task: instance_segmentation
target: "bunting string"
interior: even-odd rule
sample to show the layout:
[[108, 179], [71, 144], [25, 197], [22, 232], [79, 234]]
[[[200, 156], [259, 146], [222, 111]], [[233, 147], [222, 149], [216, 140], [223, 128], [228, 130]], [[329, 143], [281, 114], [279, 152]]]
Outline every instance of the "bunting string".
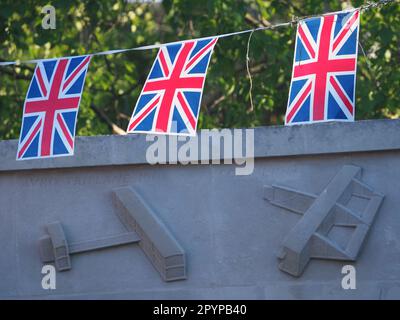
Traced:
[[249, 55], [249, 51], [250, 43], [254, 30], [250, 33], [247, 44], [246, 59], [246, 65], [247, 73], [249, 78], [250, 86], [249, 91], [249, 95], [250, 103], [251, 107], [249, 111], [253, 111], [254, 109], [252, 94], [253, 82], [252, 77], [249, 66], [250, 60]]
[[137, 50], [159, 50], [136, 103], [126, 133], [162, 134], [188, 136], [196, 136], [201, 102], [207, 70], [216, 43], [221, 38], [244, 34], [248, 35], [245, 58], [245, 65], [249, 82], [249, 105], [248, 112], [255, 111], [252, 93], [253, 81], [250, 65], [250, 48], [252, 36], [256, 31], [288, 27], [296, 27], [295, 47], [291, 80], [285, 117], [285, 125], [290, 125], [331, 121], [355, 121], [355, 92], [358, 45], [369, 62], [364, 49], [359, 42], [360, 15], [362, 11], [396, 2], [393, 0], [382, 0], [351, 9], [303, 17], [292, 16], [292, 21], [208, 37], [123, 49], [119, 49], [90, 53], [80, 56], [1, 62], [0, 65], [18, 65], [22, 63], [36, 63], [35, 70], [24, 101], [24, 107], [16, 160], [34, 159], [73, 155], [76, 124], [79, 107], [89, 64], [93, 56], [103, 56]]
[[[320, 17], [335, 14], [339, 12], [346, 13], [350, 13], [356, 11], [356, 10], [363, 11], [388, 5], [396, 2], [398, 0], [381, 0], [376, 2], [369, 2], [356, 8], [353, 8], [340, 11], [325, 13], [326, 14], [311, 15], [299, 17], [292, 17], [292, 20], [287, 22], [275, 24], [239, 31], [223, 34], [198, 38], [195, 40], [202, 40], [214, 38], [221, 38], [250, 33], [249, 40], [251, 39], [251, 35], [256, 31], [271, 30], [283, 27], [295, 26], [301, 21], [306, 19]], [[189, 40], [182, 40], [178, 41], [159, 44], [148, 45], [131, 48], [110, 50], [85, 54], [85, 55], [94, 56], [109, 55], [123, 53], [133, 51], [139, 51], [157, 49], [169, 45], [182, 43]], [[24, 60], [6, 61], [0, 62], [0, 66], [6, 66], [24, 64], [35, 63], [48, 60], [58, 59], [60, 57], [55, 57], [51, 58]], [[70, 58], [75, 56], [65, 56], [65, 58]], [[247, 55], [246, 60], [248, 66]]]

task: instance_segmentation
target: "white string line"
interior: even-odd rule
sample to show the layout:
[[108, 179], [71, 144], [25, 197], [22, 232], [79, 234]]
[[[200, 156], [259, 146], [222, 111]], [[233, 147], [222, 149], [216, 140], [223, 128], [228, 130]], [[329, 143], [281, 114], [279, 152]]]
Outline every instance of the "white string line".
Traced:
[[[346, 10], [331, 12], [323, 14], [305, 16], [301, 17], [295, 17], [289, 22], [281, 23], [273, 25], [260, 27], [251, 29], [223, 34], [199, 38], [158, 44], [135, 47], [135, 48], [120, 49], [110, 50], [99, 52], [85, 54], [91, 56], [106, 55], [122, 53], [132, 51], [137, 51], [155, 49], [169, 45], [178, 44], [192, 40], [201, 40], [217, 38], [221, 38], [248, 33], [252, 33], [256, 31], [260, 31], [264, 30], [273, 29], [281, 27], [292, 26], [298, 23], [299, 21], [311, 18], [321, 17], [334, 14], [341, 13], [348, 13], [353, 12], [358, 10], [363, 11], [393, 3], [397, 0], [381, 0], [377, 2], [369, 2], [365, 5], [359, 6], [359, 7]], [[0, 66], [6, 66], [25, 63], [36, 63], [42, 61], [54, 60], [61, 57], [55, 57], [53, 58], [34, 59], [28, 60], [22, 60], [8, 61], [0, 62]], [[75, 57], [77, 56], [63, 56], [63, 58], [68, 58]]]
[[358, 41], [358, 44], [361, 49], [362, 52], [366, 60], [367, 66], [370, 72], [372, 73], [372, 69], [370, 61], [360, 41]]
[[250, 33], [247, 44], [246, 60], [246, 63], [247, 73], [249, 77], [250, 86], [249, 91], [249, 96], [251, 107], [249, 111], [253, 111], [254, 109], [252, 94], [252, 90], [253, 86], [252, 76], [250, 71], [249, 64], [250, 60], [249, 55], [249, 51], [250, 43], [254, 30]]

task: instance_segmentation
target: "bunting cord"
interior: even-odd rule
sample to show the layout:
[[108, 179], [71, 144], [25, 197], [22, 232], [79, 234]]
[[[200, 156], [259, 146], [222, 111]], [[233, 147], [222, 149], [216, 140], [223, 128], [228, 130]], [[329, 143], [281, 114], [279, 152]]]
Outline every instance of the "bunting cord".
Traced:
[[[398, 0], [381, 0], [376, 2], [369, 2], [356, 8], [351, 8], [351, 9], [315, 15], [311, 15], [299, 17], [293, 17], [291, 21], [282, 23], [250, 29], [240, 31], [217, 35], [193, 39], [194, 40], [201, 40], [213, 38], [222, 38], [249, 33], [251, 33], [248, 40], [250, 41], [252, 34], [257, 31], [270, 30], [282, 27], [295, 26], [302, 20], [324, 16], [339, 13], [339, 12], [348, 13], [356, 11], [363, 11], [384, 6], [398, 2]], [[109, 55], [133, 51], [138, 51], [156, 49], [169, 45], [185, 42], [192, 39], [185, 40], [166, 43], [142, 46], [131, 48], [110, 50], [85, 54], [91, 56]], [[49, 58], [26, 60], [4, 61], [0, 62], [0, 66], [18, 65], [24, 63], [35, 63], [48, 60], [58, 59], [60, 57], [52, 57], [54, 58]], [[247, 68], [248, 66], [248, 54], [246, 57]], [[69, 58], [73, 56], [65, 56], [65, 58]]]
[[247, 44], [246, 59], [246, 65], [247, 73], [249, 78], [250, 86], [249, 91], [249, 95], [250, 103], [251, 107], [249, 111], [253, 111], [254, 109], [252, 93], [253, 83], [252, 76], [250, 70], [249, 64], [250, 62], [249, 53], [250, 43], [254, 30], [250, 33]]
[[372, 74], [372, 70], [371, 63], [360, 41], [358, 41], [358, 44], [361, 50], [364, 57], [365, 57], [368, 69]]

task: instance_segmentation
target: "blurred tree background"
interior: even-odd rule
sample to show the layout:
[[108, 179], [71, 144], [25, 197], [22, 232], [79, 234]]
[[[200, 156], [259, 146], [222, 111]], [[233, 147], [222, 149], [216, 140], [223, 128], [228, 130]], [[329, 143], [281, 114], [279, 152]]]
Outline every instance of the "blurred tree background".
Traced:
[[[46, 1], [30, 0], [1, 0], [0, 19], [0, 60], [20, 60], [78, 55], [111, 49], [124, 48], [208, 36], [289, 21], [292, 17], [323, 13], [361, 5], [366, 1], [268, 0], [174, 0], [152, 1], [121, 0], [117, 1], [95, 0]], [[244, 127], [276, 124], [282, 124], [287, 101], [294, 49], [295, 28], [289, 27], [255, 32], [250, 43], [250, 66], [254, 84], [253, 90], [254, 110], [250, 111], [249, 90], [249, 80], [246, 70], [246, 48], [249, 34], [220, 39], [213, 54], [207, 77], [200, 115], [199, 128]], [[374, 9], [364, 12], [361, 17], [360, 41], [365, 50], [368, 59], [359, 51], [356, 91], [356, 119], [383, 118], [398, 118], [400, 114], [400, 39], [400, 7], [398, 2], [379, 9]], [[125, 131], [136, 101], [158, 50], [146, 50], [113, 55], [94, 57], [89, 68], [79, 114], [77, 129], [77, 135], [91, 135], [117, 133]], [[34, 68], [34, 64], [21, 64], [17, 66], [0, 67], [0, 139], [18, 138], [24, 99]], [[44, 16], [40, 11], [47, 3], [56, 7], [56, 30], [42, 30], [41, 23]]]

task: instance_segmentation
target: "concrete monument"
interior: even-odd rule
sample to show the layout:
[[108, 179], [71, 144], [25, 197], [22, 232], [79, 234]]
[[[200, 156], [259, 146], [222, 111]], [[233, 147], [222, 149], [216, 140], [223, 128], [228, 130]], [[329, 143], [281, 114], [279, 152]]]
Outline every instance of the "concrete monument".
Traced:
[[[0, 141], [0, 238], [2, 245], [0, 252], [0, 298], [68, 299], [109, 298], [148, 299], [310, 299], [400, 299], [400, 120], [375, 120], [350, 123], [324, 123], [311, 125], [262, 127], [254, 129], [254, 171], [247, 175], [235, 175], [237, 164], [209, 163], [199, 154], [197, 164], [166, 163], [150, 165], [145, 156], [151, 142], [143, 135], [83, 137], [76, 138], [75, 156], [51, 159], [15, 161], [17, 141]], [[56, 267], [56, 288], [42, 287], [42, 267], [49, 264]], [[209, 150], [219, 150], [221, 159], [226, 159], [217, 131], [210, 135]], [[355, 288], [342, 287], [343, 270], [355, 270]]]

